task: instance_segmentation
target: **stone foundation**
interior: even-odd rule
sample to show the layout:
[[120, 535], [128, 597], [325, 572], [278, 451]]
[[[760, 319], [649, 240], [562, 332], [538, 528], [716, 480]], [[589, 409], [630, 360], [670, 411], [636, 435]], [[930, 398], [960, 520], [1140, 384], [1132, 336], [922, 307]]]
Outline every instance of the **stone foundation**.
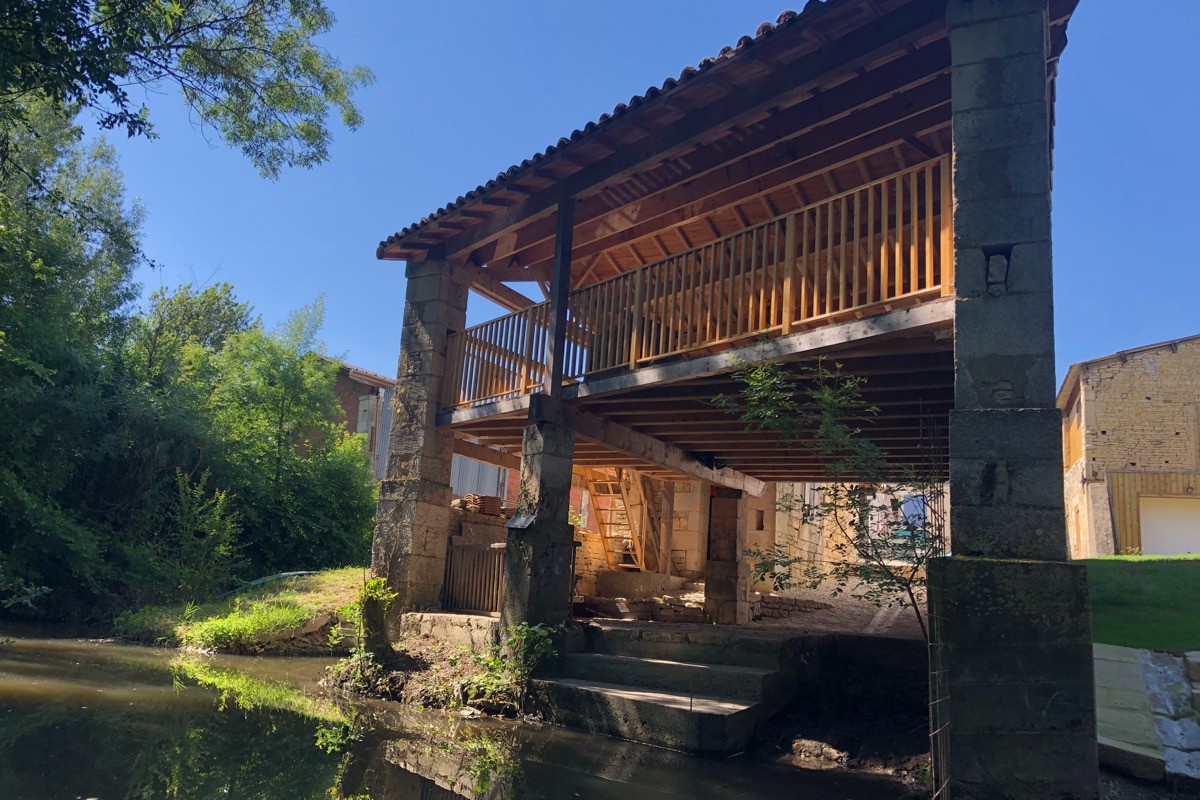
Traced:
[[410, 612], [400, 615], [400, 629], [401, 637], [429, 637], [445, 643], [451, 647], [465, 647], [470, 650], [482, 652], [501, 642], [499, 617], [449, 613], [434, 613]]

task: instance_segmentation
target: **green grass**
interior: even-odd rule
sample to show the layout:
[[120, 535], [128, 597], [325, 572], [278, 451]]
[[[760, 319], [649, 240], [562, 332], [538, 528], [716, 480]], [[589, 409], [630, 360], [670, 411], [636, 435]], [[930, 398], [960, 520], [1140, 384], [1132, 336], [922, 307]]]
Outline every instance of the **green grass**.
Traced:
[[1120, 556], [1087, 560], [1092, 612], [1093, 638], [1095, 642], [1139, 648], [1180, 652], [1200, 649], [1200, 555], [1166, 557], [1148, 556]]
[[137, 640], [210, 650], [233, 650], [277, 637], [293, 631], [318, 615], [335, 612], [355, 599], [364, 579], [364, 571], [358, 568], [346, 568], [274, 581], [240, 591], [224, 599], [200, 604], [181, 604], [147, 607], [123, 614], [116, 619], [115, 628], [117, 635]]

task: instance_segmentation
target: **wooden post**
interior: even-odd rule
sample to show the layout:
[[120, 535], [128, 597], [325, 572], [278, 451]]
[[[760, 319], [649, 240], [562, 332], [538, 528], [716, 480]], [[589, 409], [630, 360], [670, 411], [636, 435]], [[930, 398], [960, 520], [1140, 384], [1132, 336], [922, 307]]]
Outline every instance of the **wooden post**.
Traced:
[[782, 331], [784, 335], [790, 334], [794, 329], [795, 319], [795, 296], [794, 277], [796, 269], [796, 219], [794, 214], [787, 216], [786, 222], [783, 267], [784, 271], [783, 282], [783, 307]]
[[566, 322], [570, 284], [570, 273], [574, 219], [574, 198], [569, 198], [559, 203], [557, 211], [553, 269], [551, 278], [549, 334], [547, 344], [547, 376], [546, 392], [552, 397], [561, 397], [563, 383], [566, 346]]
[[643, 332], [643, 322], [642, 313], [644, 285], [646, 273], [646, 269], [639, 269], [634, 274], [635, 286], [634, 290], [633, 317], [630, 340], [629, 369], [634, 371], [641, 356], [641, 344]]

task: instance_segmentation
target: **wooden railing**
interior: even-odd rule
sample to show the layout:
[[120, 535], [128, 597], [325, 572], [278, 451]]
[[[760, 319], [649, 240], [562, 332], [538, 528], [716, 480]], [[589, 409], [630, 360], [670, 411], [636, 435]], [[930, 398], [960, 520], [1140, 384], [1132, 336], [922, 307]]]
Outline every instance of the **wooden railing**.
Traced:
[[499, 613], [503, 588], [505, 544], [460, 543], [452, 540], [448, 547], [445, 577], [442, 596], [444, 609], [455, 611], [470, 611], [486, 613]]
[[[684, 252], [572, 292], [569, 297], [564, 377], [576, 381], [616, 369], [634, 369], [659, 359], [764, 336], [788, 334], [810, 324], [879, 312], [895, 304], [948, 293], [952, 287], [951, 180], [948, 157], [942, 157], [866, 184]], [[479, 405], [529, 393], [544, 385], [549, 305], [543, 303], [450, 336], [444, 407]]]

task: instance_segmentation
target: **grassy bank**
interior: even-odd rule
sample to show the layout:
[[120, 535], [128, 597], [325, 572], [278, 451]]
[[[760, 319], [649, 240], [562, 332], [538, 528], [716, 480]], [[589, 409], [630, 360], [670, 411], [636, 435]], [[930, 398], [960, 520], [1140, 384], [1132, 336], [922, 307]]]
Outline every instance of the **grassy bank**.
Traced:
[[210, 650], [243, 651], [273, 640], [284, 639], [311, 628], [354, 600], [364, 580], [364, 571], [360, 568], [347, 568], [275, 580], [241, 590], [222, 599], [206, 603], [153, 606], [122, 614], [116, 621], [115, 629], [119, 636], [140, 641]]
[[1086, 560], [1093, 617], [1093, 640], [1100, 643], [1177, 652], [1200, 649], [1200, 559], [1200, 555], [1168, 557], [1142, 556], [1121, 556]]

